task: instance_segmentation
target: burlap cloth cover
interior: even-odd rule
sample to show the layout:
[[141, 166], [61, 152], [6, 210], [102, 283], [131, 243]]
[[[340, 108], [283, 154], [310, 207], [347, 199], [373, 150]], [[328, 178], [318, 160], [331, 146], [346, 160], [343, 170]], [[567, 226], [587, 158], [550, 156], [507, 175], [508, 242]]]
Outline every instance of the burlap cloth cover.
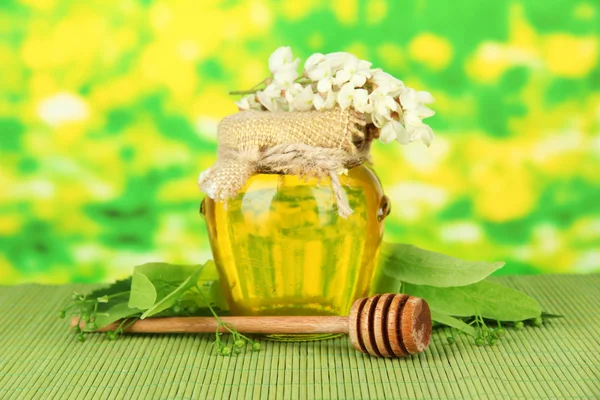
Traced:
[[346, 217], [352, 213], [345, 192], [340, 184], [339, 175], [343, 171], [359, 164], [368, 159], [370, 143], [373, 138], [366, 126], [364, 115], [351, 109], [343, 110], [338, 107], [324, 111], [288, 112], [244, 111], [225, 117], [218, 126], [218, 150], [216, 163], [200, 175], [199, 186], [212, 200], [225, 202], [235, 196], [253, 174], [264, 173], [292, 174], [309, 178], [330, 178], [333, 191], [340, 216]]

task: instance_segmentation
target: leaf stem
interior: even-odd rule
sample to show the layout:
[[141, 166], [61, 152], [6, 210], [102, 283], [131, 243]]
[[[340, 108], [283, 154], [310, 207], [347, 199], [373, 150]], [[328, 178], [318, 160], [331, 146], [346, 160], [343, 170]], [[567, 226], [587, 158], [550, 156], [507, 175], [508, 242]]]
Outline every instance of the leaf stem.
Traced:
[[121, 292], [106, 296], [106, 298], [112, 298], [124, 295], [125, 294], [129, 294], [132, 292], [130, 291], [125, 291]]
[[215, 341], [219, 350], [222, 346], [222, 343], [220, 339], [220, 328], [223, 328], [229, 332], [233, 337], [233, 341], [235, 342], [240, 339], [252, 344], [255, 342], [248, 337], [238, 332], [236, 328], [230, 322], [225, 322], [220, 318], [211, 305], [210, 302], [202, 292], [199, 286], [196, 284], [195, 288], [199, 294], [203, 299], [207, 305], [210, 311], [218, 323], [215, 334], [217, 339]]

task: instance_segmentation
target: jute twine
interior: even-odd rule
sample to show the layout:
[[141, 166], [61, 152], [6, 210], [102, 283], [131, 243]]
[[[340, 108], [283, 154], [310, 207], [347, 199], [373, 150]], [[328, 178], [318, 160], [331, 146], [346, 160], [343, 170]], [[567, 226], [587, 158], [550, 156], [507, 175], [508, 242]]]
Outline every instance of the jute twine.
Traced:
[[339, 173], [368, 160], [370, 143], [372, 138], [368, 131], [363, 114], [350, 109], [344, 110], [337, 107], [330, 110], [322, 111], [292, 112], [271, 112], [249, 111], [240, 112], [224, 118], [218, 126], [218, 150], [216, 163], [200, 175], [199, 186], [212, 200], [225, 202], [235, 196], [253, 174], [262, 173], [292, 174], [308, 178], [322, 178], [329, 177], [337, 206], [339, 215], [345, 218], [352, 213], [348, 200], [339, 178]]

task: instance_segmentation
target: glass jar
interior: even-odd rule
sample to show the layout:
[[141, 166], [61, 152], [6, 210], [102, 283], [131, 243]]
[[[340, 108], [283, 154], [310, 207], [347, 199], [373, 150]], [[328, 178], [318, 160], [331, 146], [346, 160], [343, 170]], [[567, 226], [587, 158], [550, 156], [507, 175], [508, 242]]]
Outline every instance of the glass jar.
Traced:
[[[274, 315], [306, 316], [323, 315], [347, 315], [354, 300], [368, 295], [383, 233], [383, 221], [389, 212], [389, 203], [374, 172], [364, 164], [349, 170], [347, 175], [341, 175], [340, 179], [353, 212], [347, 219], [339, 217], [329, 179], [306, 179], [293, 175], [259, 174], [252, 176], [237, 196], [224, 204], [206, 198], [201, 208], [206, 219], [211, 247], [225, 295], [233, 315], [253, 316]], [[271, 335], [270, 339], [289, 340], [306, 340], [326, 338], [332, 335], [295, 335], [291, 336]]]

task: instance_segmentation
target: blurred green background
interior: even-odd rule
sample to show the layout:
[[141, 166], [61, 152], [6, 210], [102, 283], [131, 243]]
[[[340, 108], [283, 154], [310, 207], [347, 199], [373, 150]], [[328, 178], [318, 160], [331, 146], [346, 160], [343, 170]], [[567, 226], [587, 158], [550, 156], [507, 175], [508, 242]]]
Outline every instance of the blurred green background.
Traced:
[[288, 45], [303, 59], [314, 52], [350, 51], [416, 87], [434, 93], [436, 116], [429, 120], [437, 135], [431, 149], [417, 143], [408, 146], [375, 144], [374, 165], [394, 206], [386, 224], [386, 240], [400, 241], [470, 259], [507, 260], [503, 273], [582, 273], [600, 270], [600, 6], [594, 0], [469, 1], [465, 0], [369, 1], [130, 1], [2, 0], [0, 7], [0, 283], [43, 282], [101, 282], [128, 275], [134, 265], [157, 260], [179, 263], [200, 263], [211, 257], [204, 223], [197, 211], [202, 195], [196, 187], [197, 175], [214, 162], [216, 125], [222, 117], [237, 110], [227, 90], [249, 88], [268, 75], [267, 58], [279, 45]]

